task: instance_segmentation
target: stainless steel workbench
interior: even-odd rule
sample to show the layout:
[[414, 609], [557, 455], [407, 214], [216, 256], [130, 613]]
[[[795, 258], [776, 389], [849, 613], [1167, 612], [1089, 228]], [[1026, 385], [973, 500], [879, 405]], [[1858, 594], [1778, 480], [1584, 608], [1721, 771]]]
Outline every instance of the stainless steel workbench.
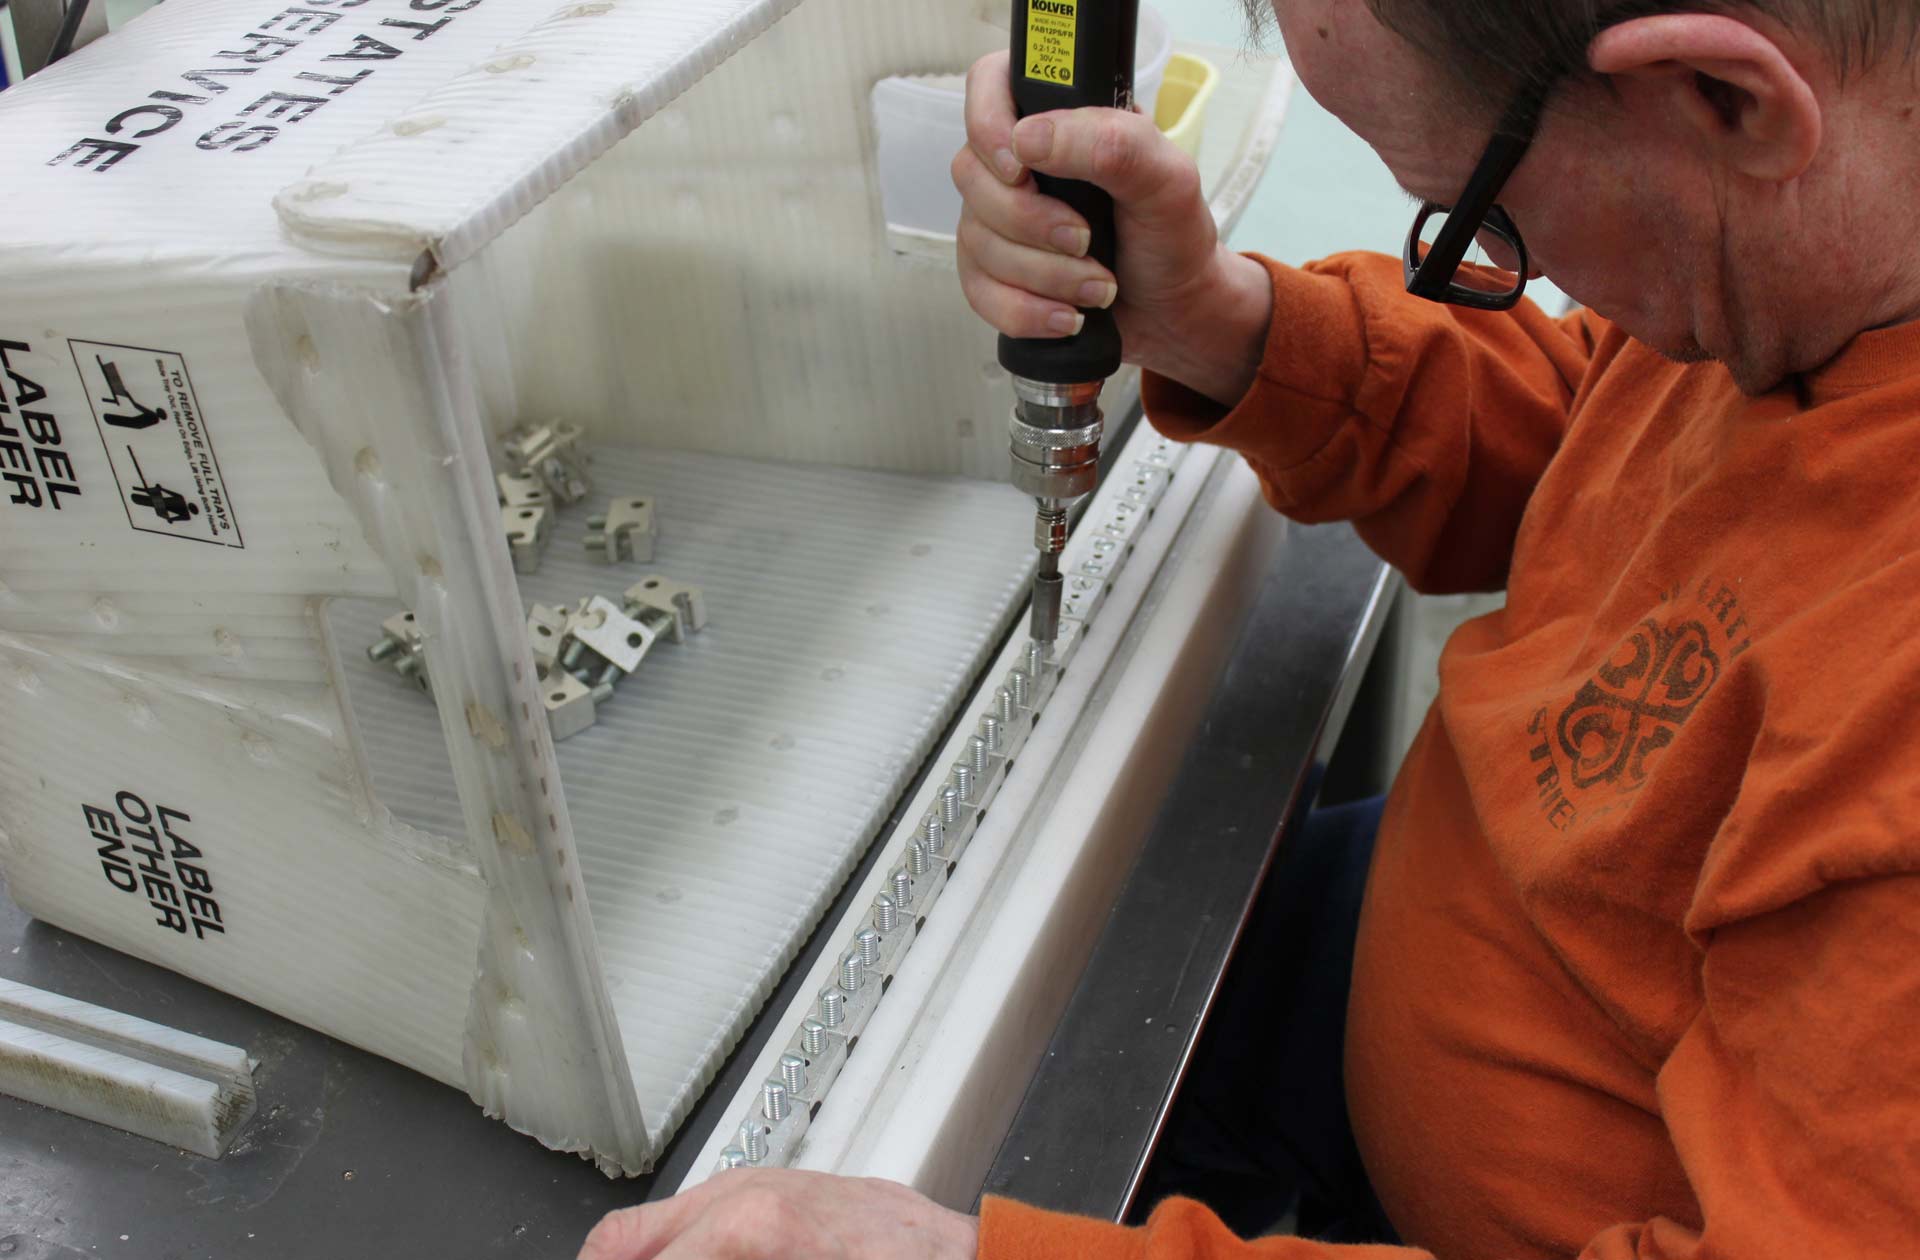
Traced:
[[[652, 1178], [611, 1183], [582, 1160], [552, 1153], [484, 1116], [462, 1093], [175, 975], [26, 918], [0, 896], [0, 975], [246, 1047], [258, 1060], [259, 1113], [224, 1160], [208, 1160], [7, 1098], [0, 1098], [0, 1260], [111, 1256], [159, 1260], [242, 1257], [564, 1257], [604, 1211], [670, 1191], [753, 1057], [737, 1053]], [[1245, 913], [1290, 811], [1312, 797], [1395, 591], [1390, 574], [1344, 526], [1291, 529], [1249, 614], [1190, 751], [985, 1188], [1049, 1205], [1117, 1217], [1127, 1205]], [[798, 978], [821, 944], [816, 940], [789, 975]], [[1141, 1039], [1143, 1009], [1160, 1035]], [[782, 1012], [790, 995], [783, 991], [766, 1008]]]

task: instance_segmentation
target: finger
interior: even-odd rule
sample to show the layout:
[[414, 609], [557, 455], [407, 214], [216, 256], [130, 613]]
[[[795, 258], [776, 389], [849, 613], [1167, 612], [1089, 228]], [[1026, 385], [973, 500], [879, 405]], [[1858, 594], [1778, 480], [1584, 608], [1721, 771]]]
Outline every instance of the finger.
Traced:
[[998, 331], [1015, 338], [1048, 338], [1065, 336], [1077, 332], [1084, 321], [1079, 312], [1071, 307], [1004, 284], [985, 274], [964, 254], [960, 254], [959, 267], [962, 291], [972, 309]]
[[1025, 170], [1014, 154], [1011, 138], [1016, 117], [1008, 71], [1009, 52], [1001, 50], [980, 58], [969, 70], [966, 83], [965, 114], [968, 144], [984, 165], [1006, 184], [1019, 183], [1025, 176]]
[[1071, 257], [1011, 241], [991, 231], [965, 212], [957, 231], [959, 247], [982, 273], [1005, 285], [1080, 308], [1111, 306], [1118, 288], [1110, 272], [1093, 259]]
[[718, 1174], [700, 1185], [666, 1200], [615, 1211], [602, 1218], [584, 1241], [577, 1260], [651, 1260], [675, 1237], [689, 1228], [723, 1186], [731, 1185], [727, 1174]]
[[1090, 182], [1106, 190], [1134, 217], [1178, 219], [1190, 215], [1199, 190], [1198, 174], [1193, 162], [1142, 115], [1127, 111], [1100, 108], [1049, 112], [1020, 120], [1013, 133], [1013, 148], [1020, 161], [1041, 173]]
[[1050, 250], [1073, 257], [1083, 256], [1089, 247], [1090, 235], [1085, 219], [1062, 202], [1038, 193], [1030, 182], [1010, 187], [987, 169], [969, 147], [958, 151], [950, 168], [953, 181], [967, 207], [983, 226], [996, 234], [1022, 244]]

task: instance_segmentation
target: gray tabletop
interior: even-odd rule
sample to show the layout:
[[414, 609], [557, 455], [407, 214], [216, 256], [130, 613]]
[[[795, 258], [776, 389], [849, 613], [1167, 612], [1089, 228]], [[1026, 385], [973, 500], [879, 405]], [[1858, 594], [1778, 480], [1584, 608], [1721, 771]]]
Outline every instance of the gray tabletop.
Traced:
[[[258, 1061], [259, 1112], [218, 1162], [0, 1096], [0, 1260], [117, 1256], [170, 1260], [272, 1257], [571, 1257], [585, 1233], [605, 1211], [669, 1191], [726, 1107], [768, 1025], [758, 1023], [652, 1177], [614, 1183], [576, 1157], [555, 1154], [483, 1115], [462, 1093], [211, 989], [26, 917], [0, 895], [0, 976], [245, 1047]], [[1245, 733], [1213, 719], [1175, 787], [1176, 801], [1249, 789], [1239, 823], [1215, 813], [1219, 864], [1207, 881], [1209, 905], [1182, 928], [1161, 927], [1153, 953], [1164, 953], [1165, 931], [1185, 930], [1193, 966], [1165, 995], [1166, 1021], [1185, 1035], [1165, 1037], [1167, 1052], [1117, 1087], [1136, 1103], [1117, 1121], [1113, 1156], [1096, 1167], [1042, 1163], [1021, 1156], [1051, 1149], [1060, 1119], [1079, 1106], [1071, 1073], [1042, 1071], [990, 1183], [992, 1190], [1055, 1204], [1114, 1213], [1108, 1201], [1127, 1194], [1221, 968], [1238, 914], [1252, 897], [1279, 817], [1311, 777], [1371, 644], [1387, 577], [1346, 528], [1294, 529], [1251, 612], [1236, 655], [1216, 687], [1215, 718], [1266, 691], [1265, 713], [1294, 715], [1231, 758], [1228, 780], [1204, 753]], [[1057, 1037], [1056, 1048], [1098, 1046], [1103, 1022], [1114, 1019], [1113, 986], [1137, 968], [1144, 899], [1162, 895], [1172, 841], [1157, 827]], [[787, 978], [795, 985], [825, 938], [813, 942]], [[764, 1022], [785, 1009], [787, 985], [768, 1004]], [[1112, 1065], [1089, 1060], [1107, 1078]]]

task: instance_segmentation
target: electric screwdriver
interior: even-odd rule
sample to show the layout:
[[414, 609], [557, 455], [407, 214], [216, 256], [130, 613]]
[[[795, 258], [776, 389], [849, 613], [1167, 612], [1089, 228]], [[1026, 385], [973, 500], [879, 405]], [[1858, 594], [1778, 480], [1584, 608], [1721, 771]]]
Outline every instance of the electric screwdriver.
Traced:
[[[1039, 552], [1031, 609], [1031, 638], [1044, 644], [1057, 639], [1063, 588], [1058, 561], [1067, 539], [1069, 511], [1096, 487], [1103, 419], [1098, 400], [1103, 382], [1122, 366], [1122, 341], [1111, 310], [1086, 308], [1084, 326], [1072, 337], [1053, 339], [998, 338], [998, 361], [1011, 374], [1016, 400], [1010, 420], [1012, 484], [1036, 501], [1035, 545]], [[1091, 106], [1131, 109], [1139, 0], [1013, 0], [1010, 75], [1017, 115]], [[1090, 183], [1035, 174], [1037, 189], [1068, 204], [1086, 219], [1091, 233], [1088, 255], [1112, 270], [1117, 255], [1112, 197]]]

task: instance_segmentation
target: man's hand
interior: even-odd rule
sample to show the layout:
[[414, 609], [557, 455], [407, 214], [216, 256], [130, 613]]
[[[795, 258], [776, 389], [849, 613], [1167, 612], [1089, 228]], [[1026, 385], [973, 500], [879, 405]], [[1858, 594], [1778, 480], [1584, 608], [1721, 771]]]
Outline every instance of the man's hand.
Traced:
[[898, 1183], [802, 1172], [743, 1168], [723, 1172], [673, 1199], [610, 1213], [596, 1226], [583, 1245], [578, 1260], [814, 1260], [973, 1260], [978, 1230], [974, 1218], [946, 1209]]
[[[1065, 336], [1079, 330], [1078, 307], [1112, 307], [1130, 360], [1169, 375], [1229, 405], [1239, 400], [1258, 365], [1271, 306], [1271, 286], [1263, 268], [1222, 246], [1194, 163], [1141, 114], [1111, 109], [1056, 111], [1016, 121], [1005, 52], [992, 53], [974, 64], [968, 76], [966, 102], [968, 144], [952, 161], [952, 179], [964, 198], [956, 252], [963, 291], [974, 310], [1003, 334], [1024, 338]], [[1087, 222], [1063, 203], [1040, 193], [1031, 178], [1032, 171], [1096, 184], [1111, 194], [1115, 205], [1117, 276], [1087, 256]]]

